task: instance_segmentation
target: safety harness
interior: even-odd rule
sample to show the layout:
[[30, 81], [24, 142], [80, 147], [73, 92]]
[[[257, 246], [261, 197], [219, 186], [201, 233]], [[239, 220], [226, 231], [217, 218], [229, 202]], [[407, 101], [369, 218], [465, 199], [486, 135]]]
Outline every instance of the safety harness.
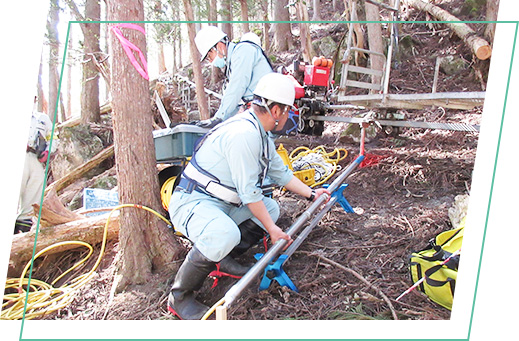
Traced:
[[[261, 188], [269, 168], [269, 150], [268, 143], [264, 142], [261, 136], [261, 131], [258, 123], [254, 117], [248, 118], [241, 115], [230, 119], [218, 125], [205, 134], [197, 143], [195, 146], [191, 160], [184, 170], [181, 175], [180, 182], [174, 191], [182, 191], [186, 193], [191, 193], [195, 191], [207, 194], [214, 197], [236, 206], [241, 206], [242, 202], [235, 188], [222, 184], [220, 180], [215, 176], [201, 167], [196, 160], [196, 154], [208, 137], [216, 131], [226, 125], [244, 120], [253, 124], [260, 134], [262, 145], [263, 154], [260, 160], [262, 170], [259, 176], [259, 183]], [[250, 116], [253, 115], [249, 112]]]

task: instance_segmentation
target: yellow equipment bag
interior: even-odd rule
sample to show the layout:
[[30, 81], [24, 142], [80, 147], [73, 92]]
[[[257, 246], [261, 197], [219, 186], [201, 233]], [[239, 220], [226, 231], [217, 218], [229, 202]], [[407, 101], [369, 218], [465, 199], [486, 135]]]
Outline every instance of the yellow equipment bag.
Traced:
[[412, 282], [415, 283], [425, 276], [425, 280], [418, 286], [419, 290], [423, 292], [433, 301], [450, 310], [452, 309], [452, 305], [460, 255], [456, 255], [446, 262], [445, 261], [454, 253], [458, 252], [461, 248], [464, 230], [464, 220], [458, 228], [446, 231], [439, 234], [430, 242], [428, 247], [420, 251], [412, 253], [410, 257], [410, 264], [409, 269]]

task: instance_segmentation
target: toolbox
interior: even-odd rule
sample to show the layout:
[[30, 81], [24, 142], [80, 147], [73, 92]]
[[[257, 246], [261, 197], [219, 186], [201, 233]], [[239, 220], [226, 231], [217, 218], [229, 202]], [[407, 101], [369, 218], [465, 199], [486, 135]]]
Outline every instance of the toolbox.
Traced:
[[189, 124], [181, 124], [171, 128], [167, 128], [153, 131], [153, 135], [156, 159], [157, 162], [165, 162], [172, 161], [176, 159], [186, 158], [192, 156], [193, 149], [197, 140], [205, 134], [210, 129], [203, 128]]

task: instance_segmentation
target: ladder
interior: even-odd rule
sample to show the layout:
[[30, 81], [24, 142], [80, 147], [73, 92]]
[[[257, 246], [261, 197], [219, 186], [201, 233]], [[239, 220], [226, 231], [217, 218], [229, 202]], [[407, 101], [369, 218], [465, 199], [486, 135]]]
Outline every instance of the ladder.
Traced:
[[[357, 1], [353, 0], [351, 4], [350, 13], [350, 27], [348, 31], [346, 50], [341, 61], [342, 65], [342, 70], [339, 90], [339, 94], [344, 95], [347, 87], [368, 89], [371, 93], [376, 92], [384, 94], [383, 99], [387, 96], [389, 84], [389, 73], [391, 65], [391, 60], [393, 52], [393, 45], [397, 43], [397, 26], [394, 22], [398, 15], [400, 4], [400, 0], [389, 0], [393, 5], [392, 7], [381, 3], [375, 0], [365, 0], [379, 7], [391, 11], [390, 35], [391, 35], [387, 53], [387, 59], [384, 54], [370, 50], [352, 46], [353, 38], [353, 22], [358, 21], [356, 8]], [[377, 70], [370, 67], [362, 67], [350, 64], [354, 54], [359, 52], [364, 53], [370, 56], [375, 55], [382, 57], [385, 61], [383, 70]], [[376, 83], [370, 82], [359, 81], [348, 79], [350, 73], [362, 74], [380, 78], [380, 82]]]

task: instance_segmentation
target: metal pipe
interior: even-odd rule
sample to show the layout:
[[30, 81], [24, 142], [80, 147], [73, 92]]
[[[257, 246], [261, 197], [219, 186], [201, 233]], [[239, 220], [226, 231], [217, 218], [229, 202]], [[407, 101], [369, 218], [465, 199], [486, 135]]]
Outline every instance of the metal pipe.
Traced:
[[[260, 260], [258, 260], [252, 268], [232, 287], [228, 290], [224, 297], [225, 300], [224, 307], [229, 307], [241, 294], [250, 283], [258, 277], [261, 273], [274, 258], [281, 253], [288, 240], [280, 239], [266, 252]], [[319, 196], [309, 208], [301, 214], [299, 218], [295, 221], [286, 233], [291, 237], [297, 233], [306, 221], [310, 219], [318, 207], [330, 197], [326, 194]], [[332, 183], [328, 188], [332, 194], [345, 180], [362, 161], [364, 157], [363, 155], [359, 155]]]

